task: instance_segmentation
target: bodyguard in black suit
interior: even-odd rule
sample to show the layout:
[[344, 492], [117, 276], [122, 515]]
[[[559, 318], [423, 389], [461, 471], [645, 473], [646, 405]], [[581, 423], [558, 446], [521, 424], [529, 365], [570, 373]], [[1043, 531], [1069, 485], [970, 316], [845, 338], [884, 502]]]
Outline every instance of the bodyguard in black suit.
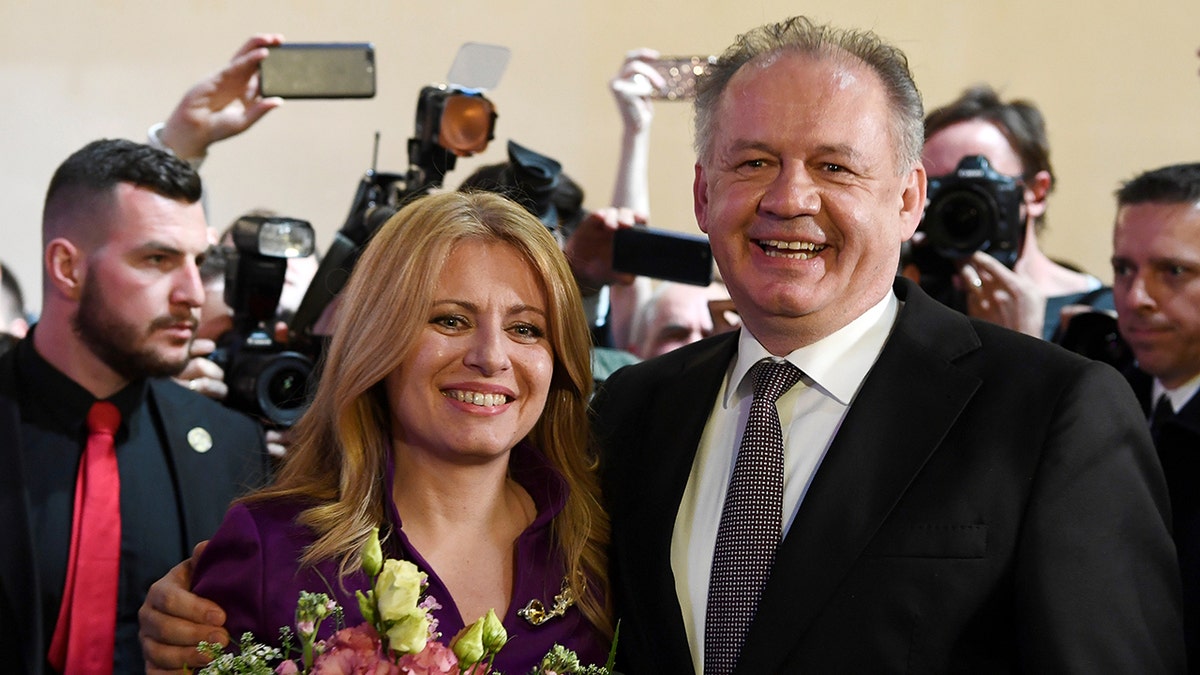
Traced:
[[1200, 163], [1167, 166], [1143, 173], [1125, 183], [1117, 193], [1118, 208], [1114, 231], [1114, 296], [1120, 332], [1136, 358], [1137, 368], [1127, 375], [1147, 416], [1168, 485], [1174, 525], [1174, 536], [1182, 573], [1186, 637], [1191, 672], [1200, 672], [1200, 396], [1196, 395], [1200, 387]]
[[619, 669], [630, 674], [712, 672], [705, 657], [707, 561], [694, 554], [716, 530], [722, 499], [712, 494], [713, 475], [727, 481], [737, 460], [729, 429], [744, 423], [751, 400], [740, 377], [761, 354], [817, 367], [802, 381], [796, 403], [778, 404], [787, 457], [813, 457], [813, 468], [788, 474], [782, 518], [785, 531], [732, 673], [877, 672], [1180, 672], [1184, 669], [1178, 571], [1172, 551], [1166, 485], [1135, 401], [1117, 372], [1040, 341], [956, 314], [894, 276], [901, 243], [914, 233], [925, 203], [921, 105], [902, 53], [868, 33], [846, 32], [798, 18], [743, 35], [698, 87], [695, 210], [744, 323], [740, 333], [715, 337], [615, 373], [597, 393], [594, 410], [613, 536], [610, 582], [621, 627]]
[[0, 504], [8, 534], [0, 561], [0, 649], [13, 672], [52, 672], [47, 655], [64, 594], [77, 470], [88, 437], [86, 416], [95, 401], [110, 401], [120, 413], [121, 424], [114, 436], [120, 484], [121, 538], [114, 656], [108, 672], [141, 672], [143, 661], [137, 638], [137, 612], [148, 586], [216, 530], [230, 501], [264, 480], [268, 462], [261, 427], [249, 418], [185, 389], [168, 377], [185, 367], [203, 293], [197, 267], [208, 244], [198, 177], [188, 165], [163, 152], [127, 141], [97, 141], [76, 152], [59, 167], [48, 190], [43, 222], [45, 295], [42, 317], [29, 336], [0, 359]]

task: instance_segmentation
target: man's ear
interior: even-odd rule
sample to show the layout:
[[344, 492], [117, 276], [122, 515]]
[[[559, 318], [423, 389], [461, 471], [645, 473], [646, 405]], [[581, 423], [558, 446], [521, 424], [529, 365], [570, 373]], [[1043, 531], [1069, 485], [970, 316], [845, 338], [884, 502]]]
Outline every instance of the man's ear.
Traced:
[[707, 181], [703, 167], [698, 161], [694, 167], [694, 178], [693, 187], [694, 209], [696, 219], [700, 230], [705, 233], [708, 234], [706, 216], [708, 206], [707, 185]]
[[51, 286], [63, 296], [72, 300], [78, 300], [82, 294], [83, 281], [86, 271], [85, 257], [80, 249], [72, 242], [64, 238], [57, 238], [50, 241], [46, 247], [44, 261], [47, 277]]
[[1042, 216], [1046, 210], [1046, 201], [1051, 185], [1051, 177], [1048, 171], [1040, 171], [1030, 180], [1026, 182], [1025, 199], [1028, 216], [1035, 219]]
[[905, 180], [900, 197], [900, 207], [899, 214], [901, 226], [902, 241], [906, 241], [913, 235], [920, 223], [924, 213], [926, 199], [927, 183], [926, 171], [922, 164], [918, 162], [910, 171]]

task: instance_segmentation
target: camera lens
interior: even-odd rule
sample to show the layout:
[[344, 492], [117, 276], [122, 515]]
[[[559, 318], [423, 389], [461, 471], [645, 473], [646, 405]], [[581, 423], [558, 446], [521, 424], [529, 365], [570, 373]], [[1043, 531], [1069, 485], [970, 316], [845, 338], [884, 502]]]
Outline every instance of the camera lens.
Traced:
[[969, 189], [964, 189], [944, 194], [927, 215], [926, 233], [931, 243], [940, 250], [953, 256], [966, 256], [981, 248], [987, 243], [996, 218], [994, 209], [986, 198]]
[[302, 415], [307, 401], [307, 386], [312, 370], [311, 360], [296, 352], [282, 352], [266, 361], [257, 376], [256, 395], [258, 405], [269, 420], [283, 426], [290, 426]]
[[307, 406], [308, 387], [313, 371], [312, 360], [296, 351], [284, 351], [276, 353], [250, 353], [243, 351], [226, 379], [230, 389], [228, 403], [236, 408], [261, 417], [278, 426], [290, 426], [298, 420]]
[[289, 410], [302, 406], [304, 401], [305, 385], [309, 373], [298, 369], [290, 368], [281, 370], [272, 375], [266, 384], [267, 396], [272, 403], [280, 408]]

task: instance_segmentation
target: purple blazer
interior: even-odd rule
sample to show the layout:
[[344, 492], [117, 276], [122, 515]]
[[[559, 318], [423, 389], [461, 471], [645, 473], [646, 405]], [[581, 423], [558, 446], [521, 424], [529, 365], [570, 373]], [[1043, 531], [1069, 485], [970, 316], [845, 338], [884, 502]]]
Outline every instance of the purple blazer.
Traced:
[[[227, 614], [226, 628], [235, 644], [243, 632], [252, 632], [258, 641], [278, 646], [278, 630], [283, 626], [294, 627], [294, 613], [300, 590], [326, 593], [344, 608], [346, 626], [355, 626], [363, 621], [353, 592], [370, 588], [367, 577], [361, 570], [339, 581], [336, 560], [325, 560], [315, 566], [301, 568], [297, 562], [306, 547], [316, 539], [312, 531], [295, 520], [306, 504], [291, 499], [234, 504], [197, 562], [193, 591], [219, 604]], [[566, 569], [551, 539], [551, 519], [563, 509], [568, 491], [565, 481], [530, 444], [522, 443], [513, 450], [511, 475], [531, 494], [537, 509], [537, 517], [516, 541], [516, 563], [512, 604], [501, 619], [511, 639], [496, 658], [495, 669], [510, 675], [526, 674], [555, 643], [575, 650], [583, 663], [604, 664], [609, 644], [576, 607], [536, 627], [517, 615], [517, 610], [536, 598], [549, 610], [560, 590]], [[429, 576], [427, 593], [443, 606], [433, 612], [445, 644], [467, 623], [437, 573], [409, 543], [393, 504], [389, 509], [394, 530], [384, 543], [385, 557], [410, 560]], [[327, 618], [318, 636], [328, 638], [337, 627]]]

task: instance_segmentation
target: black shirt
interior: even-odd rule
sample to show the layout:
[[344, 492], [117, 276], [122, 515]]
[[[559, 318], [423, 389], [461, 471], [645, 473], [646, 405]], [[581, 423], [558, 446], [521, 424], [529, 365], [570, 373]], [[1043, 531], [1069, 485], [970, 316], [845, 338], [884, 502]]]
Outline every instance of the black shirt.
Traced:
[[[34, 350], [32, 335], [17, 346], [16, 367], [21, 415], [21, 446], [24, 460], [36, 556], [47, 646], [53, 634], [62, 600], [71, 530], [76, 475], [87, 437], [86, 416], [96, 398], [47, 362]], [[187, 556], [180, 507], [167, 446], [147, 393], [147, 382], [135, 381], [108, 399], [120, 409], [122, 422], [115, 439], [121, 488], [121, 554], [114, 673], [143, 672], [144, 664], [137, 636], [137, 612], [150, 585]]]

